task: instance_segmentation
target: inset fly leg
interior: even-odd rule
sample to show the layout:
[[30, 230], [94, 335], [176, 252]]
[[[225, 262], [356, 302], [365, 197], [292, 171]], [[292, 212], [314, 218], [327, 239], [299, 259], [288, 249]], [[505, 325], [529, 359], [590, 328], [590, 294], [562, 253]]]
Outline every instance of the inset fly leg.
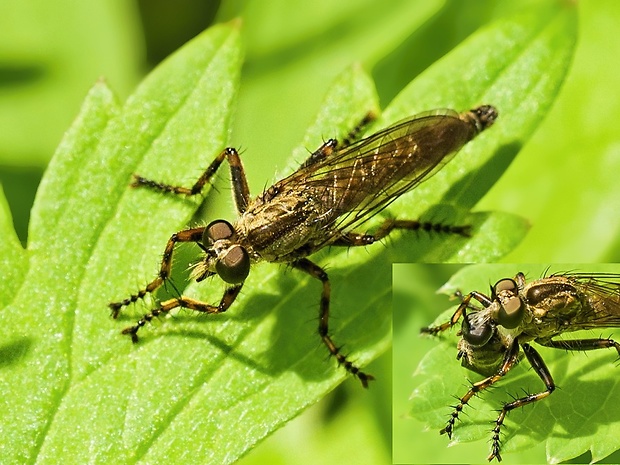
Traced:
[[512, 410], [540, 400], [549, 396], [555, 389], [555, 384], [549, 371], [538, 352], [528, 344], [523, 344], [522, 347], [525, 354], [532, 367], [544, 383], [547, 389], [539, 393], [534, 394], [530, 394], [526, 396], [505, 404], [500, 412], [499, 416], [495, 422], [495, 426], [492, 431], [493, 435], [492, 439], [491, 454], [486, 458], [490, 461], [494, 458], [501, 462], [500, 447], [500, 430], [503, 423], [508, 412]]
[[347, 233], [331, 244], [337, 246], [366, 246], [374, 243], [388, 236], [392, 231], [397, 230], [421, 231], [453, 234], [469, 237], [470, 229], [470, 225], [458, 226], [446, 225], [441, 223], [425, 222], [414, 220], [405, 220], [387, 219], [374, 234], [355, 233], [353, 232]]
[[140, 328], [144, 326], [154, 318], [167, 313], [176, 308], [185, 308], [209, 314], [223, 313], [229, 308], [237, 297], [243, 285], [241, 284], [228, 288], [225, 292], [218, 306], [211, 305], [189, 297], [183, 296], [165, 301], [145, 315], [133, 326], [125, 328], [121, 333], [130, 335], [133, 343], [138, 343], [138, 338], [137, 333]]
[[121, 301], [117, 302], [111, 302], [109, 306], [112, 312], [112, 317], [116, 319], [120, 312], [121, 308], [139, 300], [158, 289], [170, 276], [173, 252], [175, 244], [182, 242], [201, 242], [205, 227], [199, 227], [178, 232], [172, 235], [168, 241], [164, 252], [160, 269], [157, 277], [144, 288], [140, 290], [136, 293]]
[[458, 323], [468, 305], [471, 298], [473, 294], [468, 294], [464, 299], [452, 316], [449, 321], [448, 321], [436, 326], [423, 327], [420, 331], [425, 334], [436, 335], [441, 332], [445, 331], [451, 328]]
[[292, 263], [292, 266], [300, 270], [321, 281], [323, 286], [320, 303], [319, 326], [318, 331], [321, 338], [331, 355], [335, 357], [339, 364], [343, 366], [347, 371], [357, 377], [365, 388], [368, 387], [368, 381], [373, 380], [374, 377], [362, 372], [340, 352], [339, 348], [334, 343], [329, 334], [328, 325], [331, 287], [327, 273], [320, 267], [307, 259], [303, 258]]
[[611, 348], [615, 348], [620, 358], [620, 343], [617, 342], [611, 339], [599, 338], [594, 338], [592, 339], [562, 340], [555, 341], [550, 339], [546, 340], [541, 340], [537, 339], [536, 342], [541, 345], [552, 348], [562, 349], [566, 350], [583, 351]]
[[450, 439], [454, 429], [455, 422], [458, 420], [460, 413], [469, 402], [471, 398], [500, 380], [504, 376], [514, 367], [518, 360], [519, 350], [519, 345], [517, 339], [515, 339], [505, 354], [502, 364], [499, 368], [496, 373], [478, 382], [472, 384], [470, 389], [464, 396], [459, 399], [459, 403], [453, 406], [454, 410], [451, 415], [451, 417], [448, 421], [446, 427], [441, 430], [439, 434], [447, 434]]
[[460, 291], [456, 291], [455, 295], [461, 300], [461, 303], [449, 321], [436, 326], [425, 327], [421, 329], [421, 333], [435, 335], [451, 328], [458, 323], [459, 319], [465, 314], [467, 308], [473, 308], [470, 304], [471, 299], [474, 299], [481, 303], [486, 308], [493, 302], [487, 296], [476, 291], [471, 292], [467, 296], [463, 296]]
[[166, 184], [151, 180], [135, 174], [131, 187], [145, 187], [164, 192], [189, 196], [197, 195], [201, 193], [205, 185], [209, 182], [220, 166], [224, 159], [228, 161], [230, 168], [235, 201], [239, 214], [245, 212], [250, 199], [249, 189], [243, 167], [240, 158], [236, 149], [229, 147], [222, 151], [213, 161], [191, 188]]

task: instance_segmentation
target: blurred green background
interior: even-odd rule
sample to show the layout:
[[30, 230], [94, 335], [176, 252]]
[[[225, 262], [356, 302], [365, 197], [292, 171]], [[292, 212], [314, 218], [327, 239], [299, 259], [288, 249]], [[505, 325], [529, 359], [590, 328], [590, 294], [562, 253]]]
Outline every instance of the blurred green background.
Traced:
[[[255, 193], [274, 180], [315, 114], [332, 79], [353, 62], [361, 62], [375, 79], [383, 107], [411, 80], [477, 29], [498, 17], [536, 6], [537, 1], [507, 2], [484, 0], [473, 2], [429, 0], [412, 1], [330, 0], [223, 1], [101, 0], [95, 2], [26, 0], [1, 0], [0, 39], [0, 182], [7, 196], [20, 239], [26, 244], [29, 212], [41, 175], [63, 133], [77, 113], [84, 95], [96, 80], [103, 76], [124, 100], [139, 81], [159, 61], [211, 24], [241, 16], [247, 50], [231, 144], [242, 149], [251, 189]], [[608, 0], [571, 5], [579, 11], [580, 37], [572, 70], [551, 113], [502, 178], [476, 208], [509, 211], [525, 217], [533, 224], [527, 239], [507, 258], [507, 262], [582, 262], [620, 260], [620, 183], [620, 138], [615, 124], [620, 118], [620, 96], [617, 90], [620, 47], [616, 32], [620, 19], [620, 3]], [[391, 450], [389, 387], [361, 391], [355, 383], [346, 383], [327, 399], [281, 430], [241, 461], [247, 463], [289, 463], [293, 452], [297, 463], [389, 463]], [[207, 206], [208, 214], [232, 217], [226, 178], [218, 179], [222, 198]], [[368, 370], [387, 380], [392, 360], [387, 355]]]

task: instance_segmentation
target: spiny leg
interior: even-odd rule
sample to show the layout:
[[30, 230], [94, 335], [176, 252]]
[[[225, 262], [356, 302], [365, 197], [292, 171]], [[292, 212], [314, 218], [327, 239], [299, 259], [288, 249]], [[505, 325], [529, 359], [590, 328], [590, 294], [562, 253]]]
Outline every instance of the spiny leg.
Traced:
[[483, 294], [476, 291], [471, 292], [467, 296], [463, 296], [460, 291], [456, 291], [454, 295], [461, 299], [461, 303], [450, 319], [450, 320], [439, 325], [421, 328], [421, 333], [435, 335], [451, 328], [458, 323], [459, 319], [464, 315], [467, 308], [474, 308], [469, 305], [472, 298], [481, 303], [485, 308], [491, 305], [492, 301], [490, 298]]
[[216, 172], [223, 161], [227, 159], [230, 167], [231, 175], [231, 180], [233, 188], [235, 201], [238, 212], [242, 214], [246, 209], [250, 199], [249, 189], [243, 167], [238, 152], [233, 148], [229, 147], [222, 151], [213, 161], [191, 188], [166, 184], [151, 180], [135, 174], [131, 187], [147, 187], [156, 190], [169, 193], [191, 196], [200, 194], [205, 186]]
[[183, 296], [162, 302], [159, 306], [143, 316], [135, 325], [125, 328], [121, 333], [130, 335], [132, 342], [137, 343], [138, 339], [137, 333], [140, 328], [144, 326], [154, 318], [167, 313], [176, 308], [185, 308], [209, 314], [223, 313], [229, 308], [237, 297], [243, 285], [241, 284], [228, 288], [225, 292], [218, 306], [202, 302], [198, 300], [189, 297]]
[[620, 358], [620, 343], [608, 338], [594, 338], [592, 339], [559, 340], [554, 340], [550, 339], [546, 340], [541, 340], [537, 339], [536, 342], [541, 345], [552, 348], [562, 349], [566, 350], [583, 351], [595, 350], [609, 348], [615, 348]]
[[360, 136], [365, 128], [376, 119], [376, 115], [369, 111], [364, 117], [347, 135], [341, 142], [338, 146], [339, 149], [344, 148], [350, 145], [360, 139]]
[[530, 394], [526, 396], [505, 404], [495, 422], [492, 439], [491, 454], [486, 458], [490, 461], [494, 458], [501, 462], [500, 447], [501, 449], [500, 434], [500, 430], [503, 423], [508, 412], [512, 410], [540, 400], [549, 396], [555, 389], [555, 384], [550, 373], [543, 360], [536, 350], [528, 344], [523, 344], [522, 348], [529, 362], [535, 371], [544, 383], [547, 389], [544, 391], [534, 394]]
[[519, 349], [518, 339], [514, 339], [511, 345], [504, 356], [504, 360], [496, 373], [478, 382], [472, 384], [468, 392], [459, 399], [459, 403], [453, 407], [454, 409], [447, 423], [446, 427], [441, 430], [439, 434], [447, 434], [451, 439], [455, 423], [458, 419], [460, 413], [469, 402], [471, 398], [498, 381], [510, 371], [518, 361]]
[[301, 164], [299, 169], [305, 168], [321, 161], [329, 157], [336, 151], [340, 149], [345, 148], [357, 140], [358, 140], [361, 133], [366, 126], [376, 119], [375, 115], [369, 112], [347, 135], [340, 143], [337, 139], [330, 139], [325, 142], [315, 151]]
[[340, 246], [366, 246], [374, 243], [386, 237], [394, 230], [425, 231], [430, 232], [454, 234], [469, 237], [470, 227], [469, 225], [458, 226], [446, 225], [442, 223], [424, 222], [416, 220], [406, 220], [386, 219], [374, 234], [356, 233], [352, 232], [346, 233], [331, 245]]
[[327, 158], [333, 154], [337, 150], [338, 142], [336, 139], [328, 139], [300, 165], [299, 169], [303, 169], [313, 165]]
[[112, 317], [116, 319], [118, 316], [122, 307], [126, 306], [143, 298], [148, 294], [152, 293], [156, 290], [170, 277], [173, 252], [175, 244], [182, 242], [201, 242], [205, 227], [199, 227], [178, 232], [172, 235], [168, 241], [164, 252], [159, 272], [156, 278], [145, 287], [129, 297], [119, 302], [112, 302], [108, 305], [112, 311]]
[[[504, 405], [495, 423], [495, 427], [493, 428], [492, 451], [488, 458], [489, 461], [496, 457], [501, 462], [500, 449], [500, 430], [503, 423], [508, 412], [522, 406], [538, 401], [547, 397], [555, 390], [555, 384], [549, 371], [539, 353], [528, 344], [522, 344], [523, 350], [529, 362], [544, 383], [547, 389], [539, 393], [529, 395]], [[615, 348], [620, 357], [620, 344], [610, 339], [596, 338], [594, 339], [564, 340], [560, 341], [550, 340], [536, 340], [536, 342], [544, 346], [553, 348], [582, 351], [603, 349], [608, 348]]]
[[318, 331], [321, 338], [331, 355], [335, 357], [339, 364], [343, 366], [347, 371], [357, 377], [366, 389], [368, 386], [368, 382], [374, 379], [374, 377], [361, 371], [341, 353], [339, 349], [334, 343], [329, 334], [328, 328], [330, 297], [331, 287], [327, 273], [320, 267], [309, 260], [304, 258], [293, 262], [292, 266], [307, 273], [311, 276], [321, 281], [323, 285], [320, 304], [319, 325]]

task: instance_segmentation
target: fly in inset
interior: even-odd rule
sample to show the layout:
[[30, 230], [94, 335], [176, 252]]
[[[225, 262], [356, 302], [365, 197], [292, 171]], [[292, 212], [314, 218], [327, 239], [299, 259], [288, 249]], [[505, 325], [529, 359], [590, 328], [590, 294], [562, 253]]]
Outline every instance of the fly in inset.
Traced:
[[[542, 358], [530, 343], [534, 342], [545, 347], [574, 351], [584, 351], [614, 347], [620, 357], [620, 344], [612, 339], [601, 338], [579, 339], [557, 339], [561, 334], [581, 330], [620, 327], [620, 275], [611, 273], [563, 273], [553, 274], [527, 283], [523, 273], [518, 273], [515, 277], [502, 279], [492, 286], [490, 296], [474, 291], [464, 296], [457, 292], [462, 301], [449, 321], [437, 326], [423, 328], [421, 332], [435, 335], [452, 327], [462, 318], [457, 357], [465, 367], [486, 377], [482, 380], [474, 383], [465, 395], [459, 398], [446, 425], [439, 433], [451, 436], [460, 414], [473, 397], [502, 379], [518, 363], [521, 348], [529, 363], [545, 385], [545, 390], [534, 394], [529, 394], [506, 403], [502, 407], [492, 429], [491, 452], [487, 459], [501, 461], [500, 431], [508, 412], [515, 409], [548, 397], [556, 387], [551, 374]], [[482, 308], [475, 306], [473, 300], [480, 303]]]
[[365, 387], [372, 376], [364, 373], [341, 353], [333, 341], [328, 329], [330, 306], [330, 282], [325, 271], [306, 257], [327, 246], [366, 246], [383, 238], [396, 229], [414, 230], [427, 229], [466, 235], [468, 226], [448, 226], [411, 220], [387, 219], [373, 235], [352, 231], [440, 169], [462, 146], [493, 124], [497, 116], [497, 110], [488, 104], [463, 113], [446, 110], [423, 114], [402, 121], [362, 140], [341, 145], [334, 139], [328, 140], [303, 163], [297, 171], [267, 189], [258, 197], [251, 199], [244, 171], [237, 151], [230, 147], [221, 152], [191, 188], [168, 185], [135, 175], [132, 187], [147, 187], [158, 191], [189, 196], [199, 194], [226, 158], [230, 166], [234, 197], [239, 217], [234, 224], [221, 220], [213, 221], [206, 226], [187, 229], [173, 234], [166, 245], [160, 269], [156, 278], [136, 293], [123, 300], [109, 304], [115, 319], [122, 308], [155, 291], [169, 279], [174, 248], [177, 243], [192, 242], [202, 249], [204, 256], [193, 272], [193, 279], [200, 281], [217, 274], [228, 285], [218, 305], [212, 305], [183, 295], [161, 302], [134, 325], [122, 331], [137, 342], [137, 331], [154, 318], [179, 307], [206, 313], [220, 313], [227, 310], [239, 294], [252, 264], [261, 261], [287, 264], [308, 274], [322, 283], [318, 332], [328, 350], [347, 371], [358, 377]]

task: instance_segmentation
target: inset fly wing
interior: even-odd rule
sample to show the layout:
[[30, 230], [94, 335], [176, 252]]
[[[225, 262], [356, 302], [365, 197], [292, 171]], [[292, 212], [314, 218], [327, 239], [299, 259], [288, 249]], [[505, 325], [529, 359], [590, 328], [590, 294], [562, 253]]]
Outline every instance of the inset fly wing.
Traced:
[[563, 276], [570, 280], [583, 296], [584, 307], [585, 311], [580, 313], [577, 318], [577, 325], [582, 328], [587, 329], [620, 327], [620, 274], [610, 273], [564, 273], [555, 275]]

